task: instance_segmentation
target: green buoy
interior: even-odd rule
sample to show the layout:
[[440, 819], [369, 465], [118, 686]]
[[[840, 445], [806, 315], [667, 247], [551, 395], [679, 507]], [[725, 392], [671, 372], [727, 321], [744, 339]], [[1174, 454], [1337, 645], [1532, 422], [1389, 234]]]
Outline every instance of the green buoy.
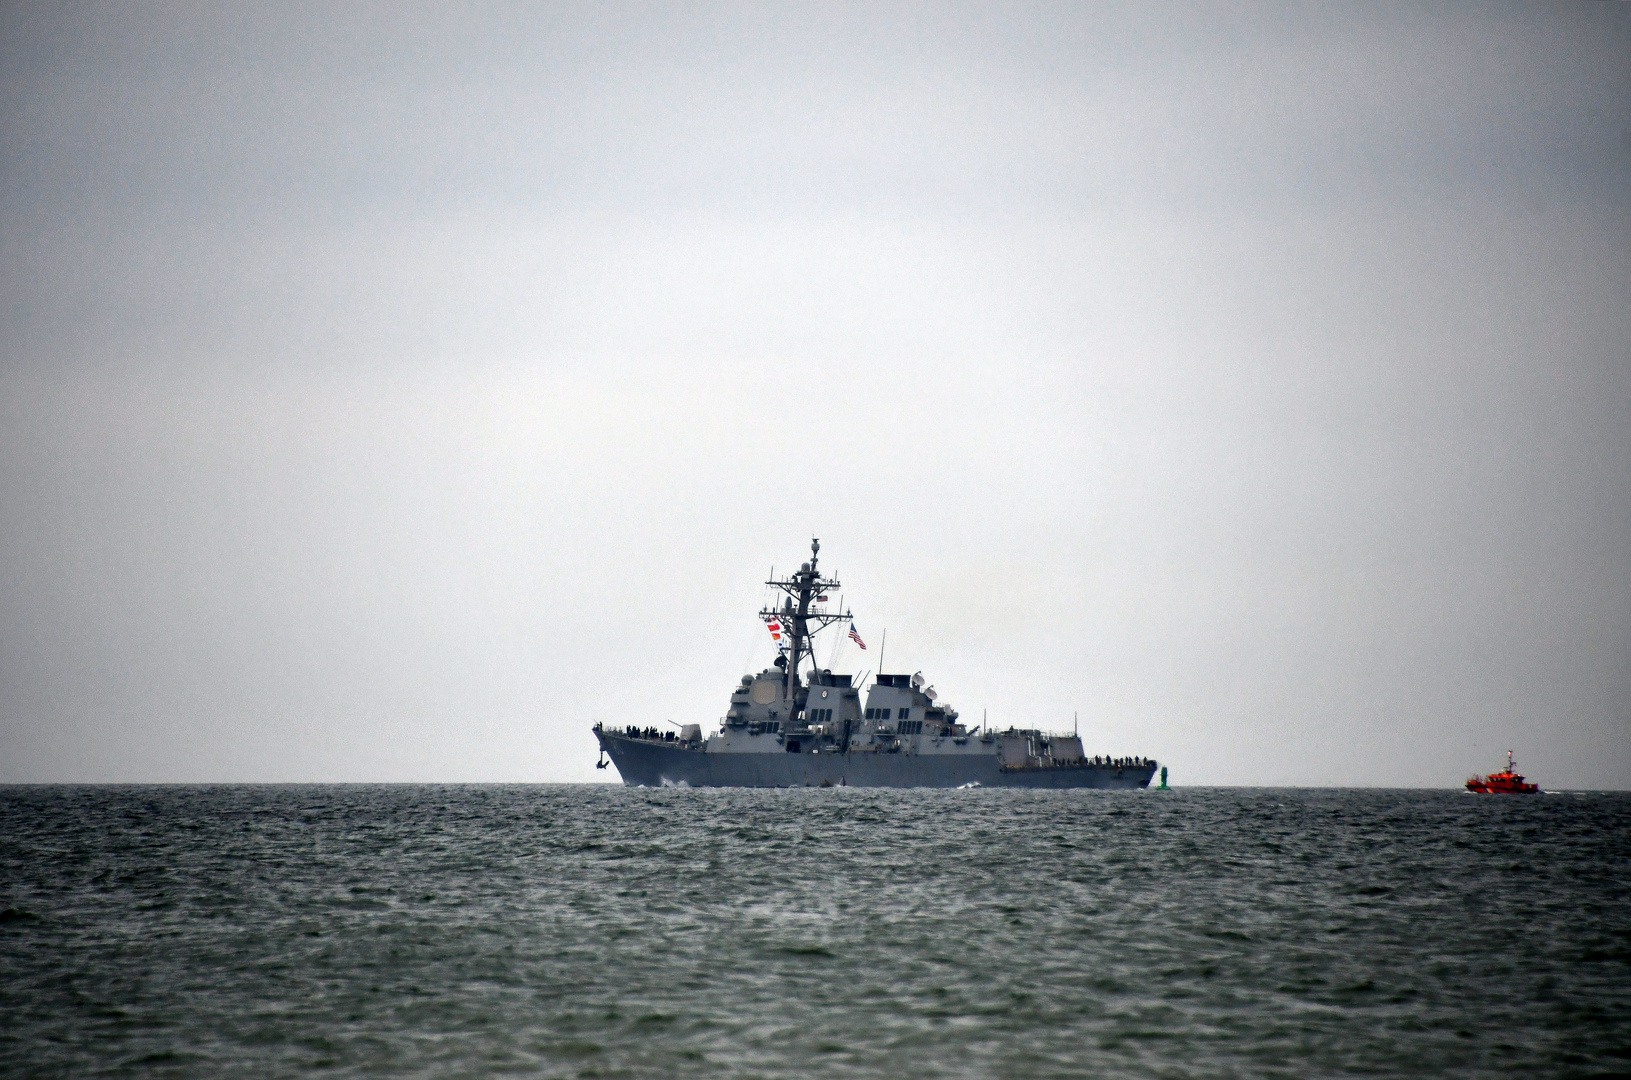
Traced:
[[1161, 781], [1157, 790], [1169, 790], [1167, 782], [1167, 767], [1162, 765], [1160, 772], [1160, 777]]

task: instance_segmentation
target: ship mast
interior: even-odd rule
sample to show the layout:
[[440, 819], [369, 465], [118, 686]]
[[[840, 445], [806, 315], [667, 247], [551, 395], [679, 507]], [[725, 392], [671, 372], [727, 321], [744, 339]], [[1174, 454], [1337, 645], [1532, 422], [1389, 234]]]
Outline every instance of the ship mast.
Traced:
[[784, 676], [784, 694], [790, 703], [790, 720], [799, 706], [796, 699], [801, 686], [798, 670], [801, 661], [805, 655], [813, 656], [813, 648], [809, 643], [814, 634], [829, 624], [850, 617], [846, 611], [831, 613], [811, 610], [811, 602], [817, 602], [824, 591], [841, 587], [837, 579], [823, 579], [818, 572], [819, 539], [812, 538], [812, 559], [785, 579], [765, 582], [787, 594], [780, 611], [772, 607], [761, 612], [761, 617], [778, 617], [789, 630], [788, 661]]

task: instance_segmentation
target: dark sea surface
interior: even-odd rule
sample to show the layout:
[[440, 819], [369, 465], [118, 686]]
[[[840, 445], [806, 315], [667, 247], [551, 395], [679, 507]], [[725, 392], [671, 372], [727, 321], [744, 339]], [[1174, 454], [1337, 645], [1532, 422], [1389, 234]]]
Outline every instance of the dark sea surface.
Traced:
[[1480, 796], [1438, 791], [1221, 789], [1128, 792], [975, 790], [650, 790], [605, 786], [0, 787], [0, 1075], [130, 1076], [1036, 1077], [1596, 1076], [1631, 1073], [1631, 793]]

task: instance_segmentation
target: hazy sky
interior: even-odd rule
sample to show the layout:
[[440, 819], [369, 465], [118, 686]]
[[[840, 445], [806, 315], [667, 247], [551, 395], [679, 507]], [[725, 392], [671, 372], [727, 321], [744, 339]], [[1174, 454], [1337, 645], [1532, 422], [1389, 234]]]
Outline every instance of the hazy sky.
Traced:
[[923, 672], [964, 716], [1061, 729], [1077, 712], [1091, 752], [1155, 756], [1180, 783], [1454, 785], [1515, 751], [1530, 777], [1549, 787], [1631, 787], [1631, 5], [836, 5], [12, 5], [0, 14], [0, 781], [597, 780], [591, 723], [716, 722], [737, 679], [773, 656], [756, 613], [769, 567], [791, 568], [817, 534], [871, 651], [839, 650], [836, 668], [872, 667], [886, 626], [888, 669]]

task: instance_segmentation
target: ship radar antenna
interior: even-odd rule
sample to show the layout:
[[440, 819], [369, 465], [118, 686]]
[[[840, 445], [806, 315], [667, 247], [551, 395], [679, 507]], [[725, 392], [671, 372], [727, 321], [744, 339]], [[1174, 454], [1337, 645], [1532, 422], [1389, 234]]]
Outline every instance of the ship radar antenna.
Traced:
[[826, 593], [841, 588], [839, 580], [822, 577], [817, 567], [820, 539], [812, 537], [811, 560], [783, 579], [776, 578], [773, 572], [766, 584], [784, 594], [780, 610], [772, 603], [760, 615], [779, 618], [784, 625], [786, 635], [783, 693], [791, 715], [796, 715], [804, 702], [800, 675], [801, 661], [808, 659], [814, 664], [813, 635], [828, 625], [848, 616], [842, 610], [830, 612], [825, 608]]

